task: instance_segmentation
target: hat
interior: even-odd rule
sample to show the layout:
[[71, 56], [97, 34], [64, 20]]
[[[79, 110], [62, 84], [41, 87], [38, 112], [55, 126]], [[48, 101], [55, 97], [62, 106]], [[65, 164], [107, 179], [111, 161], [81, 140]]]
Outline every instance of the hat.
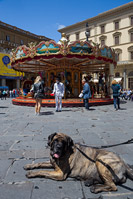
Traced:
[[118, 84], [118, 83], [115, 79], [114, 81], [113, 79], [112, 84]]

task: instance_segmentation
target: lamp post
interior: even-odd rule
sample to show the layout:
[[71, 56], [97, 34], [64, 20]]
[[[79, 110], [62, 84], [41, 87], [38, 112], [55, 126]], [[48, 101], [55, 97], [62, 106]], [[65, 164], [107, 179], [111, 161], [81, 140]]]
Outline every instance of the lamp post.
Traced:
[[86, 40], [87, 42], [90, 35], [89, 28], [88, 30], [89, 25], [88, 27], [88, 21], [86, 24], [86, 33], [85, 31], [86, 38]]

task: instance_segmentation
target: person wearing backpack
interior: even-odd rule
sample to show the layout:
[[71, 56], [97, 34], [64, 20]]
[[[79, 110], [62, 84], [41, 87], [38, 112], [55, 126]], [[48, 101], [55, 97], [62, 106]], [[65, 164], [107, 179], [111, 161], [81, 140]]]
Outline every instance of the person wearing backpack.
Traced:
[[113, 80], [112, 82], [112, 86], [111, 87], [113, 91], [113, 98], [114, 106], [115, 110], [121, 109], [120, 108], [120, 101], [119, 97], [120, 95], [120, 91], [121, 87], [120, 86], [116, 80]]

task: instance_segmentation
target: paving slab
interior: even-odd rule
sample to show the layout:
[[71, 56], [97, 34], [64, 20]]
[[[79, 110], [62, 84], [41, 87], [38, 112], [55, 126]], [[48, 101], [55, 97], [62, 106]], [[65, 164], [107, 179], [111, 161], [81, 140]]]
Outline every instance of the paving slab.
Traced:
[[31, 195], [33, 188], [33, 183], [29, 182], [25, 182], [27, 183], [13, 184], [4, 184], [0, 185], [0, 199], [31, 199]]

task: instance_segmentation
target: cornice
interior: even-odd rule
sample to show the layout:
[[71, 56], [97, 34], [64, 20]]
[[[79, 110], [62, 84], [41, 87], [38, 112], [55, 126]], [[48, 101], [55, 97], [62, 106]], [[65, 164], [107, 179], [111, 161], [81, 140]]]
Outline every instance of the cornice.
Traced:
[[0, 20], [0, 25], [2, 28], [10, 31], [15, 32], [19, 34], [25, 35], [31, 37], [33, 37], [35, 40], [35, 38], [39, 40], [51, 40], [51, 39], [44, 36], [38, 35], [35, 34], [28, 31], [26, 31], [22, 29], [16, 27], [9, 24], [5, 23], [1, 21]]
[[68, 30], [75, 28], [88, 22], [89, 23], [94, 23], [101, 18], [106, 18], [108, 16], [114, 15], [120, 13], [122, 13], [127, 10], [131, 10], [133, 7], [133, 1], [131, 2], [118, 7], [112, 9], [97, 15], [97, 16], [90, 18], [87, 19], [80, 22], [76, 23], [72, 25], [70, 25], [58, 30], [58, 32], [63, 33], [61, 32], [66, 32]]

